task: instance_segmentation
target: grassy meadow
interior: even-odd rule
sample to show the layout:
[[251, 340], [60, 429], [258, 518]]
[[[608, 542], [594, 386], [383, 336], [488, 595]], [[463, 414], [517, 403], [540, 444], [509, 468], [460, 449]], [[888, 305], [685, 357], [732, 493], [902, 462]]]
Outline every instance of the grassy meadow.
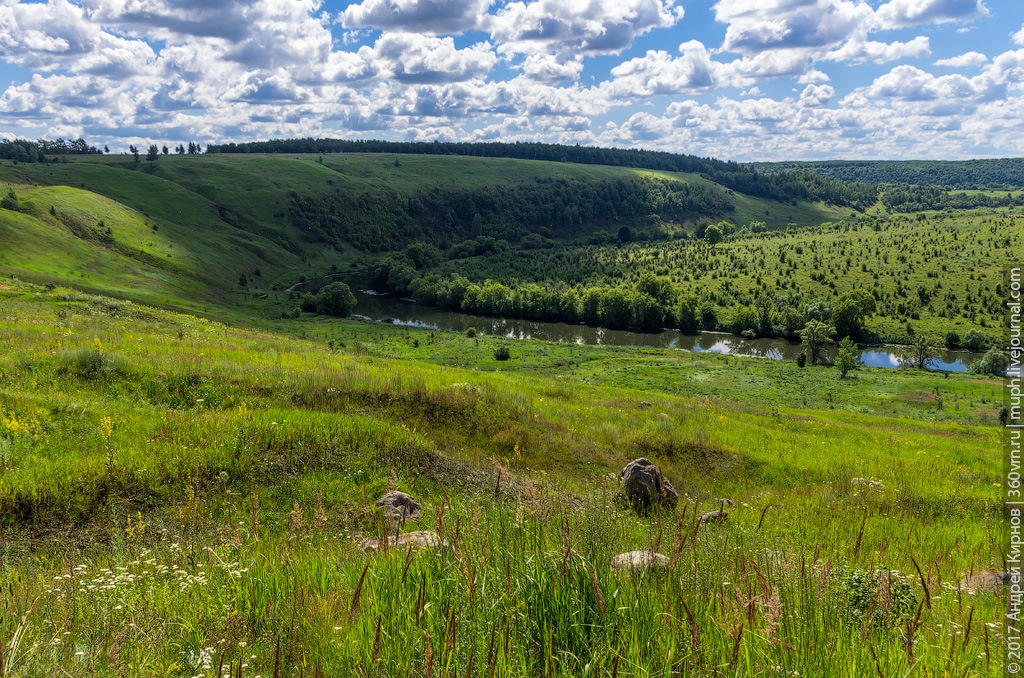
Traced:
[[[56, 286], [36, 285], [11, 278], [0, 281], [0, 562], [2, 675], [131, 676], [993, 676], [1001, 673], [1000, 596], [960, 588], [961, 577], [982, 570], [1000, 570], [998, 382], [972, 375], [864, 368], [842, 382], [834, 369], [665, 351], [560, 345], [402, 329], [362, 321], [313, 318], [240, 324], [248, 310], [236, 311], [230, 324]], [[446, 543], [437, 549], [364, 552], [360, 541], [389, 531], [372, 502], [390, 487], [410, 492], [424, 503], [425, 515], [402, 530], [435, 530]], [[683, 495], [677, 509], [640, 516], [617, 500], [619, 469], [638, 455], [655, 461]], [[670, 558], [666, 571], [634, 575], [612, 571], [611, 556], [638, 548]], [[724, 525], [701, 525], [695, 518], [727, 498], [736, 503]], [[499, 346], [510, 347], [511, 361], [493, 359]], [[850, 482], [870, 477], [880, 488]]]

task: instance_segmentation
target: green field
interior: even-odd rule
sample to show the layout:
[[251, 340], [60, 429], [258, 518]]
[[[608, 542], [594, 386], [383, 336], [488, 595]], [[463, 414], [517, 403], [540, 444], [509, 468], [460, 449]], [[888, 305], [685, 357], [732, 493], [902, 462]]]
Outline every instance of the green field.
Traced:
[[[497, 675], [631, 675], [831, 675], [986, 675], [997, 674], [999, 597], [957, 590], [957, 582], [968, 572], [999, 568], [998, 430], [994, 423], [997, 382], [968, 376], [868, 369], [842, 384], [833, 369], [784, 367], [812, 399], [765, 402], [773, 391], [763, 361], [554, 345], [403, 330], [359, 321], [301, 320], [309, 335], [332, 336], [334, 348], [266, 331], [246, 331], [149, 307], [11, 281], [0, 286], [1, 341], [0, 494], [6, 610], [0, 632], [9, 646], [5, 675], [35, 675], [58, 666], [69, 676], [213, 675], [221, 661], [252, 675], [351, 675], [465, 675], [468, 669]], [[427, 514], [408, 529], [438, 529], [451, 545], [436, 551], [366, 556], [357, 542], [382, 530], [372, 501], [391, 485], [423, 499]], [[640, 517], [615, 503], [616, 472], [636, 455], [652, 458], [684, 494], [679, 511]], [[676, 561], [665, 575], [638, 577], [611, 572], [610, 556], [636, 548], [655, 548]], [[722, 496], [737, 502], [726, 525], [698, 527], [692, 519]], [[744, 380], [744, 394], [699, 395], [684, 384], [709, 380]], [[512, 361], [496, 362], [490, 355], [498, 345], [511, 345]], [[850, 484], [853, 476], [880, 480], [882, 491]], [[901, 571], [887, 587], [871, 584], [890, 568]], [[919, 564], [930, 595], [928, 608], [912, 559]], [[815, 389], [830, 390], [830, 404], [814, 396]]]

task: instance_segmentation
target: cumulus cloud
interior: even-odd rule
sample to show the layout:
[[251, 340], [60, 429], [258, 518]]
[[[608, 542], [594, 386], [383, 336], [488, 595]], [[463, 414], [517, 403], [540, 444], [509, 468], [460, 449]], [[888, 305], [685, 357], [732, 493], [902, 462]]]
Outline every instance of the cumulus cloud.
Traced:
[[679, 49], [681, 56], [673, 57], [663, 50], [648, 51], [645, 56], [627, 61], [611, 69], [612, 78], [603, 84], [603, 88], [613, 97], [626, 98], [702, 92], [710, 91], [716, 84], [722, 65], [712, 61], [703, 44], [695, 40], [680, 44]]
[[1014, 43], [1019, 46], [1024, 46], [1024, 25], [1022, 25], [1021, 29], [1012, 35], [1011, 38]]
[[524, 76], [534, 80], [552, 83], [564, 81], [574, 81], [578, 79], [583, 67], [582, 58], [560, 59], [556, 54], [531, 54], [526, 57], [521, 66]]
[[803, 91], [799, 99], [799, 105], [803, 107], [816, 107], [824, 105], [828, 103], [834, 95], [835, 91], [833, 87], [829, 85], [817, 85], [809, 84]]
[[968, 68], [977, 67], [987, 63], [988, 59], [984, 54], [976, 51], [972, 51], [953, 57], [944, 59], [940, 59], [934, 62], [934, 65], [943, 67], [964, 68]]
[[673, 26], [683, 17], [683, 8], [674, 6], [674, 0], [618, 0], [614, 2], [597, 2], [593, 0], [536, 0], [532, 2], [517, 1], [506, 4], [494, 15], [488, 15], [484, 25], [503, 54], [528, 53], [555, 53], [571, 57], [582, 55], [615, 54], [629, 47], [635, 39], [653, 29]]
[[728, 24], [722, 49], [747, 55], [758, 54], [770, 49], [827, 48], [835, 46], [844, 41], [872, 16], [872, 11], [866, 3], [846, 0], [721, 0], [713, 7], [717, 21]]
[[457, 49], [451, 37], [438, 38], [414, 33], [385, 33], [377, 41], [372, 52], [374, 62], [384, 62], [391, 78], [404, 83], [435, 83], [467, 80], [485, 75], [498, 60], [488, 43], [481, 43], [465, 49]]
[[829, 81], [830, 77], [825, 73], [816, 69], [812, 69], [800, 76], [797, 81], [800, 84], [815, 84]]
[[875, 13], [875, 23], [882, 28], [898, 28], [931, 23], [940, 23], [971, 20], [987, 16], [988, 10], [981, 0], [892, 0], [879, 7]]
[[46, 4], [36, 3], [30, 4], [0, 5], [0, 58], [23, 67], [40, 71], [66, 70], [81, 73], [105, 74], [115, 77], [124, 77], [137, 72], [157, 56], [145, 41], [122, 38], [108, 33], [86, 20], [82, 9], [64, 0], [49, 0]]
[[365, 0], [360, 3], [350, 5], [338, 15], [345, 28], [364, 28], [368, 27], [390, 30], [436, 34], [458, 34], [478, 27], [494, 0]]
[[876, 63], [883, 63], [909, 57], [916, 58], [923, 58], [931, 55], [929, 37], [919, 36], [907, 42], [898, 42], [886, 43], [866, 40], [859, 37], [852, 38], [841, 47], [828, 53], [824, 58], [828, 60], [841, 61], [870, 61]]

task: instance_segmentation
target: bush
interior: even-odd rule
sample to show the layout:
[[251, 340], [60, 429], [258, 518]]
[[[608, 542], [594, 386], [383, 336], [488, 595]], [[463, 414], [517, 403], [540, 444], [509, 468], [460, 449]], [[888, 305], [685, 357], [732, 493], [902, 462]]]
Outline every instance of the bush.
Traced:
[[805, 352], [801, 352], [797, 357], [796, 362], [798, 367], [802, 368], [806, 366], [807, 357]]
[[347, 284], [339, 282], [334, 282], [321, 289], [315, 296], [310, 293], [303, 294], [300, 304], [302, 311], [337, 317], [345, 317], [350, 316], [356, 305], [356, 300]]
[[978, 351], [988, 349], [991, 345], [992, 341], [990, 337], [982, 331], [972, 328], [965, 333], [962, 342], [962, 346], [970, 350]]
[[1003, 351], [996, 347], [991, 347], [980, 360], [976, 361], [969, 366], [971, 372], [978, 374], [997, 376], [1005, 376], [1009, 365], [1009, 359]]
[[58, 357], [58, 374], [69, 375], [86, 380], [94, 380], [109, 376], [126, 375], [129, 371], [123, 359], [119, 356], [108, 354], [94, 347], [83, 347], [78, 349], [61, 353]]
[[500, 346], [493, 351], [494, 359], [500, 361], [506, 361], [511, 358], [510, 349], [506, 346]]
[[954, 331], [950, 331], [945, 336], [944, 344], [947, 349], [952, 350], [960, 348], [961, 344], [961, 339], [958, 333]]
[[0, 202], [0, 208], [15, 211], [20, 211], [20, 202], [12, 187], [8, 192], [8, 193]]
[[475, 328], [471, 327], [466, 330], [465, 335], [468, 338], [472, 338], [476, 337], [477, 332]]

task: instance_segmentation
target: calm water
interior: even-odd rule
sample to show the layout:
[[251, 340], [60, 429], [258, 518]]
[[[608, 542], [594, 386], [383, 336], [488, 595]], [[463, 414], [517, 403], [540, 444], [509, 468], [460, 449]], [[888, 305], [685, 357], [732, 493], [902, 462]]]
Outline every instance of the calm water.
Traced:
[[[517, 339], [535, 339], [583, 345], [609, 345], [683, 349], [691, 351], [762, 357], [779, 360], [795, 360], [802, 348], [799, 343], [767, 338], [750, 339], [722, 333], [684, 334], [673, 329], [651, 334], [560, 323], [481, 316], [440, 309], [393, 296], [356, 293], [358, 302], [355, 313], [373, 320], [389, 320], [396, 325], [462, 332], [472, 327], [480, 332]], [[863, 365], [896, 368], [905, 353], [900, 347], [883, 346], [864, 349], [858, 354]], [[965, 371], [968, 364], [981, 357], [981, 353], [941, 351], [933, 367], [954, 372]]]

